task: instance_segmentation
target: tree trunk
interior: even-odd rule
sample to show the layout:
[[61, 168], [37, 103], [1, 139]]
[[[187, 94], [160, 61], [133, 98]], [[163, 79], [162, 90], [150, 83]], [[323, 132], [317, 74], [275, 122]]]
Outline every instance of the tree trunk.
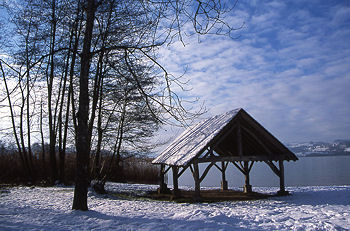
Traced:
[[[94, 164], [92, 170], [92, 175], [95, 179], [99, 179], [99, 177], [100, 177], [98, 173], [101, 166], [100, 161], [101, 163], [101, 149], [103, 136], [102, 121], [102, 104], [103, 100], [102, 93], [103, 89], [101, 85], [100, 92], [99, 107], [97, 126], [98, 136], [98, 137], [95, 156], [94, 160]], [[103, 80], [102, 80], [101, 84], [102, 84]]]
[[13, 132], [15, 138], [16, 144], [21, 161], [22, 166], [26, 173], [29, 173], [27, 167], [25, 160], [25, 157], [23, 153], [17, 133], [16, 128], [15, 117], [12, 103], [9, 89], [7, 83], [7, 81], [5, 73], [1, 62], [0, 63], [0, 69], [1, 69], [4, 81], [5, 88], [6, 90], [7, 98], [9, 105], [11, 119]]
[[26, 72], [27, 70], [26, 79], [26, 107], [27, 115], [26, 113], [27, 131], [27, 139], [28, 151], [29, 163], [30, 175], [32, 183], [34, 184], [36, 180], [35, 179], [34, 167], [33, 160], [32, 152], [31, 147], [31, 134], [30, 115], [30, 65], [29, 58], [28, 41], [26, 44]]
[[[58, 128], [59, 138], [59, 180], [61, 183], [65, 183], [65, 169], [66, 141], [66, 137], [67, 129], [66, 128], [68, 124], [69, 113], [70, 103], [70, 95], [68, 92], [68, 98], [66, 104], [64, 104], [65, 100], [66, 92], [66, 87], [68, 76], [69, 69], [70, 65], [69, 64], [71, 53], [71, 48], [75, 31], [75, 27], [74, 29], [73, 27], [70, 33], [69, 44], [69, 50], [67, 54], [64, 73], [63, 79], [63, 83], [62, 92], [59, 110], [58, 120], [58, 124], [59, 130]], [[65, 124], [63, 128], [63, 113], [64, 105], [66, 105], [66, 111]]]
[[[112, 156], [109, 161], [105, 171], [104, 170], [106, 165], [106, 163], [104, 160], [103, 166], [99, 169], [97, 181], [94, 183], [93, 187], [96, 192], [102, 194], [106, 193], [105, 189], [104, 188], [106, 182], [111, 172], [113, 163], [116, 164], [119, 171], [121, 160], [121, 156], [120, 152], [123, 138], [123, 131], [125, 116], [126, 112], [127, 102], [128, 101], [124, 100], [123, 108], [120, 119], [118, 127], [117, 136], [116, 134], [117, 139], [113, 149], [113, 153]], [[116, 155], [116, 162], [114, 163], [114, 159]], [[123, 171], [121, 169], [120, 174], [123, 174]], [[123, 175], [119, 178], [123, 180]], [[104, 175], [102, 175], [103, 173], [104, 172]]]
[[42, 166], [44, 173], [45, 177], [46, 175], [46, 168], [45, 151], [46, 153], [45, 146], [44, 138], [43, 123], [43, 108], [42, 104], [43, 104], [41, 100], [40, 109], [40, 130], [42, 150]]
[[91, 56], [90, 52], [95, 13], [95, 0], [87, 0], [87, 10], [86, 26], [84, 34], [83, 48], [81, 56], [80, 83], [79, 99], [78, 120], [78, 125], [76, 133], [77, 138], [76, 139], [77, 163], [76, 167], [76, 183], [75, 187], [73, 204], [72, 209], [79, 210], [88, 210], [87, 200], [87, 196], [89, 177], [88, 171], [89, 157], [90, 152], [89, 147], [89, 139], [88, 122], [89, 102], [88, 81], [90, 65]]
[[55, 122], [53, 118], [52, 105], [52, 92], [53, 88], [54, 70], [55, 69], [54, 64], [54, 55], [55, 43], [56, 29], [55, 6], [55, 1], [53, 1], [52, 6], [52, 23], [51, 32], [50, 51], [51, 55], [50, 60], [50, 73], [47, 80], [48, 92], [48, 105], [49, 127], [49, 138], [50, 142], [49, 147], [50, 167], [51, 173], [51, 184], [54, 184], [57, 179], [58, 175], [57, 171], [56, 150], [55, 151], [56, 141]]
[[23, 121], [24, 115], [25, 101], [24, 90], [22, 87], [21, 79], [19, 79], [19, 87], [21, 94], [20, 116], [19, 127], [19, 135], [21, 143], [22, 148], [22, 152], [24, 161], [25, 166], [26, 164], [27, 174], [27, 181], [29, 181], [25, 183], [31, 183], [31, 170], [29, 162], [29, 157], [28, 159], [27, 151], [25, 147], [25, 142], [24, 133], [23, 126], [24, 128]]

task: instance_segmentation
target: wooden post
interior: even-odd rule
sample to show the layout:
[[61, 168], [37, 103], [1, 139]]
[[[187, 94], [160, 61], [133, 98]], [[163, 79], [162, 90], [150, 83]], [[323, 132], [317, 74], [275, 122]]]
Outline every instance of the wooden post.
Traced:
[[244, 166], [245, 178], [244, 193], [248, 193], [252, 192], [252, 186], [250, 184], [249, 174], [250, 172], [248, 161], [244, 161]]
[[197, 163], [194, 163], [193, 165], [194, 171], [194, 175], [193, 173], [195, 184], [195, 196], [194, 194], [195, 200], [199, 200], [200, 198], [200, 185], [199, 172], [199, 168]]
[[172, 166], [173, 178], [173, 195], [174, 197], [178, 197], [179, 196], [178, 181], [178, 167], [176, 166]]
[[284, 173], [284, 167], [283, 160], [279, 160], [279, 171], [280, 175], [279, 173], [280, 181], [280, 189], [277, 193], [279, 194], [277, 195], [287, 195], [290, 193], [287, 191], [285, 191]]
[[221, 186], [221, 190], [223, 191], [228, 189], [228, 184], [226, 180], [225, 173], [226, 169], [225, 167], [225, 163], [223, 162], [221, 162], [221, 167], [222, 177]]
[[165, 182], [165, 164], [161, 164], [160, 171], [160, 180], [159, 184], [160, 186], [158, 190], [158, 194], [167, 193], [169, 191], [167, 187], [167, 184]]

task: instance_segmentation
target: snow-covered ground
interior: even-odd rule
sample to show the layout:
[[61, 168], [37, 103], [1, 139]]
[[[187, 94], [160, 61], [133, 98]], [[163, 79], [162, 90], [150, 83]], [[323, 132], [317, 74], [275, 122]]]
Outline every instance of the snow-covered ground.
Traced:
[[[0, 188], [0, 230], [153, 230], [263, 230], [350, 230], [350, 186], [323, 186], [321, 187], [293, 187], [287, 188], [293, 195], [282, 197], [274, 197], [264, 200], [211, 203], [198, 203], [194, 204], [157, 201], [112, 195], [101, 196], [89, 191], [89, 212], [71, 211], [73, 192], [73, 187], [32, 188], [26, 187]], [[115, 184], [110, 183], [107, 187], [109, 191], [123, 191], [141, 194], [146, 190], [155, 189], [157, 186], [145, 185]], [[266, 188], [260, 187], [253, 190], [267, 193], [276, 192], [278, 188]]]

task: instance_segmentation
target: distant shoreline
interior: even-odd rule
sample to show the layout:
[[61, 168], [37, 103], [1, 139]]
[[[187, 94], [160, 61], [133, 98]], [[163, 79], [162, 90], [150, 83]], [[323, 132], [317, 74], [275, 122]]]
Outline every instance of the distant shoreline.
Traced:
[[327, 154], [321, 153], [314, 153], [310, 154], [300, 155], [296, 154], [298, 158], [299, 157], [325, 157], [340, 156], [350, 156], [350, 153], [331, 153]]

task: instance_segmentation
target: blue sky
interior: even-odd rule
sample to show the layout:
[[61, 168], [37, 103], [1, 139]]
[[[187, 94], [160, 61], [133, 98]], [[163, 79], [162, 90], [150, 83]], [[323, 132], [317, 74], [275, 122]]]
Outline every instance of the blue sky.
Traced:
[[175, 74], [181, 75], [187, 67], [186, 78], [190, 80], [187, 87], [193, 89], [188, 95], [200, 97], [208, 109], [206, 116], [218, 114], [238, 107], [242, 107], [267, 129], [283, 142], [330, 141], [341, 138], [350, 139], [350, 1], [297, 1], [239, 1], [237, 6], [226, 19], [234, 25], [239, 26], [244, 22], [244, 28], [236, 33], [238, 39], [232, 39], [221, 36], [210, 36], [201, 37], [193, 36], [185, 38], [186, 46], [176, 43], [162, 50], [161, 62]]

